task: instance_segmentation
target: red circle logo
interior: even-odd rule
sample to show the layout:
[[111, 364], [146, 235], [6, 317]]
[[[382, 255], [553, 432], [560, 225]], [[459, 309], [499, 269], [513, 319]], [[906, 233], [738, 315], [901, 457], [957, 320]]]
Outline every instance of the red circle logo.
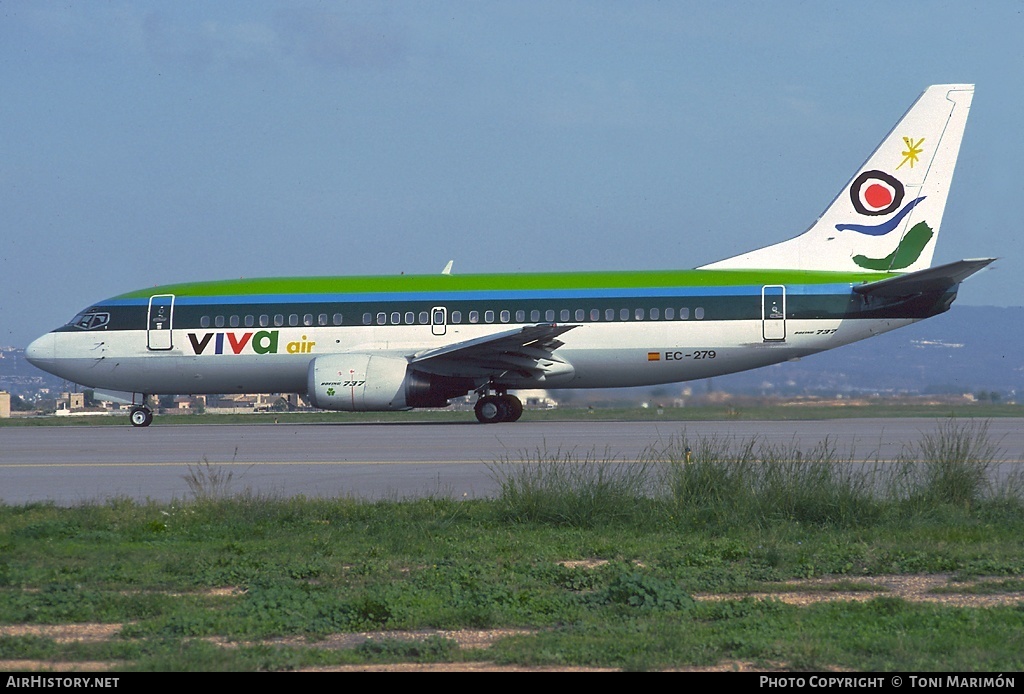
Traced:
[[902, 202], [905, 192], [902, 183], [894, 177], [884, 172], [873, 170], [861, 173], [854, 181], [850, 188], [851, 200], [856, 211], [861, 214], [873, 216], [886, 215], [896, 210]]

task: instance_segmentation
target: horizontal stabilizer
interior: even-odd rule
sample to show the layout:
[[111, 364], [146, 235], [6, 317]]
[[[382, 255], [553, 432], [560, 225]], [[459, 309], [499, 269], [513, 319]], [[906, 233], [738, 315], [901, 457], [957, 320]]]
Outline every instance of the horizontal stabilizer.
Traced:
[[923, 270], [860, 285], [853, 288], [855, 292], [868, 296], [895, 297], [908, 296], [922, 293], [944, 291], [955, 286], [996, 260], [995, 258], [983, 258], [979, 259], [967, 259]]

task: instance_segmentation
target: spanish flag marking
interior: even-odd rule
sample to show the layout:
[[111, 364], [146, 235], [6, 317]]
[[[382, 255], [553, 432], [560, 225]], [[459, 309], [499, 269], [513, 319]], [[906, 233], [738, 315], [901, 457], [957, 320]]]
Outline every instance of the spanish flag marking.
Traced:
[[658, 352], [648, 352], [647, 357], [649, 362], [650, 361], [660, 361], [660, 353]]

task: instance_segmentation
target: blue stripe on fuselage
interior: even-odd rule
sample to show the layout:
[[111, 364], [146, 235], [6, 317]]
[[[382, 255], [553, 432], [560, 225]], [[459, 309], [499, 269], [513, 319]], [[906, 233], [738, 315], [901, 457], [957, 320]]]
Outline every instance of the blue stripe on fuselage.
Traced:
[[[439, 304], [456, 301], [595, 299], [660, 297], [759, 296], [763, 285], [738, 286], [622, 288], [463, 291], [435, 292], [389, 292], [312, 294], [300, 293], [278, 294], [256, 294], [213, 296], [206, 295], [176, 296], [175, 306], [312, 303], [433, 302]], [[831, 284], [805, 284], [785, 285], [787, 293], [793, 295], [846, 295], [851, 291], [848, 283]], [[101, 303], [107, 306], [132, 306], [147, 305], [150, 299], [144, 298], [112, 299]]]

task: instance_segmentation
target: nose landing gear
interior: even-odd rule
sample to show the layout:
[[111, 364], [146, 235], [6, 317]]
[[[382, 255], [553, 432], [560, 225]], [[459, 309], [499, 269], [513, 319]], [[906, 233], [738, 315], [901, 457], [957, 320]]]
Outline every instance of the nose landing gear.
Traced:
[[132, 408], [130, 415], [131, 424], [136, 427], [147, 427], [152, 423], [153, 417], [152, 411], [145, 407], [137, 406]]
[[[133, 427], [147, 427], [153, 422], [153, 413], [145, 404], [147, 400], [147, 396], [143, 394], [142, 399], [143, 405], [134, 405], [130, 411], [130, 421]], [[133, 404], [134, 402], [134, 394], [133, 396]]]

